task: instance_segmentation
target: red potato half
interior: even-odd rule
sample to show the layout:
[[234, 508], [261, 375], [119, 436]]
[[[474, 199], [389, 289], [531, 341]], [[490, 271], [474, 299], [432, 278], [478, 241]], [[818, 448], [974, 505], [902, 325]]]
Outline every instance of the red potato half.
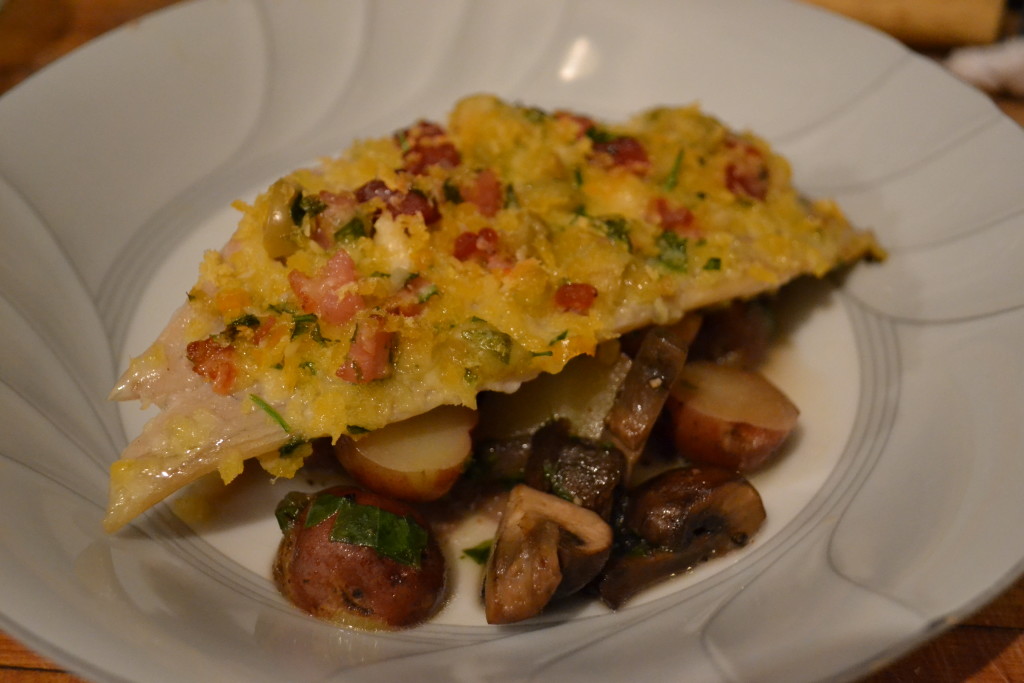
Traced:
[[[426, 620], [440, 608], [445, 594], [446, 572], [444, 556], [426, 521], [410, 506], [370, 492], [348, 487], [334, 487], [309, 497], [291, 524], [287, 525], [273, 565], [274, 580], [282, 594], [297, 607], [319, 619], [342, 625], [369, 630], [391, 630], [413, 626]], [[392, 559], [369, 545], [332, 539], [335, 515], [311, 526], [306, 526], [312, 503], [323, 494], [349, 499], [358, 506], [375, 508], [410, 521], [426, 531], [426, 542], [416, 562], [408, 563]]]
[[448, 492], [460, 476], [472, 450], [471, 432], [477, 421], [477, 412], [468, 408], [455, 406], [442, 406], [422, 415], [390, 425], [356, 440], [342, 437], [335, 446], [336, 457], [351, 476], [365, 487], [380, 494], [407, 501], [424, 502], [436, 500]]
[[785, 394], [766, 378], [757, 373], [707, 362], [694, 362], [686, 365], [678, 382], [673, 386], [667, 406], [672, 419], [672, 431], [675, 445], [681, 455], [693, 461], [744, 472], [759, 468], [777, 451], [795, 427], [799, 414], [798, 408]]

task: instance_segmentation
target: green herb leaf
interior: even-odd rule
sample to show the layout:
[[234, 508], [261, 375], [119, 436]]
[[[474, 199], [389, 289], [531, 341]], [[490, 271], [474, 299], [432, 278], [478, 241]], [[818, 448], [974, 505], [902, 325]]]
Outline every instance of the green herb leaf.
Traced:
[[565, 340], [568, 336], [570, 330], [564, 330], [551, 340], [548, 345], [551, 346], [561, 341]]
[[290, 216], [292, 221], [295, 226], [300, 226], [305, 215], [305, 211], [301, 205], [301, 194], [296, 194], [290, 206]]
[[352, 498], [322, 492], [313, 500], [304, 525], [309, 528], [325, 521], [331, 517], [335, 517], [330, 534], [330, 540], [373, 548], [378, 554], [408, 566], [419, 566], [429, 539], [427, 531], [411, 517], [394, 514], [375, 506], [356, 503]]
[[485, 565], [489, 558], [493, 543], [493, 539], [487, 539], [474, 546], [463, 549], [462, 556], [467, 558], [482, 566]]
[[284, 431], [289, 433], [292, 431], [291, 428], [282, 416], [271, 406], [264, 400], [255, 394], [249, 394], [250, 399], [284, 430]]
[[307, 443], [307, 440], [297, 436], [291, 438], [288, 442], [279, 448], [278, 451], [280, 457], [290, 457], [296, 452], [299, 447]]
[[297, 491], [292, 491], [287, 494], [278, 504], [275, 509], [275, 516], [281, 530], [286, 531], [293, 526], [296, 520], [308, 503], [310, 498], [309, 494], [304, 493]]
[[545, 111], [539, 108], [534, 107], [531, 107], [523, 109], [523, 115], [529, 122], [537, 124], [542, 123], [549, 118], [550, 115]]
[[686, 272], [688, 268], [687, 249], [687, 239], [679, 236], [672, 232], [664, 232], [658, 237], [657, 244], [659, 251], [658, 261], [670, 269], [679, 272]]
[[358, 216], [355, 216], [335, 232], [334, 236], [336, 241], [347, 242], [351, 242], [359, 238], [367, 236], [365, 226], [362, 219]]
[[618, 216], [611, 217], [600, 219], [600, 223], [605, 234], [612, 240], [623, 242], [632, 250], [632, 246], [629, 236], [630, 231], [629, 226], [625, 218]]
[[717, 271], [721, 269], [721, 259], [718, 257], [710, 257], [703, 266], [703, 270], [712, 271]]
[[498, 330], [481, 320], [477, 319], [472, 322], [485, 323], [465, 330], [461, 334], [463, 339], [478, 348], [496, 355], [502, 363], [509, 364], [511, 356], [512, 339], [509, 335]]
[[316, 342], [320, 344], [324, 344], [330, 340], [322, 336], [317, 316], [314, 314], [302, 314], [293, 316], [293, 328], [291, 338], [292, 340], [304, 333], [308, 333], [311, 338]]
[[435, 284], [431, 284], [418, 293], [417, 302], [420, 303], [424, 303], [434, 296], [440, 293], [438, 288]]
[[684, 151], [681, 149], [677, 154], [674, 160], [673, 165], [664, 183], [663, 187], [667, 190], [672, 190], [678, 185], [679, 177]]
[[238, 328], [236, 327], [245, 327], [256, 328], [260, 326], [260, 321], [258, 317], [252, 314], [245, 314], [236, 319], [228, 324], [228, 327]]
[[290, 213], [292, 221], [296, 226], [300, 226], [306, 215], [313, 216], [325, 210], [327, 206], [319, 197], [311, 195], [305, 195], [297, 194], [290, 207]]
[[574, 497], [565, 487], [562, 481], [562, 478], [556, 464], [550, 461], [545, 461], [542, 466], [542, 471], [544, 479], [550, 488], [550, 492], [554, 495], [570, 502], [575, 502]]
[[349, 434], [354, 435], [359, 435], [368, 433], [372, 430], [358, 425], [347, 425], [346, 429]]
[[442, 193], [445, 200], [454, 204], [459, 204], [463, 202], [463, 198], [460, 189], [449, 179], [445, 179], [442, 186]]
[[518, 197], [512, 184], [505, 185], [503, 208], [507, 209], [510, 208], [518, 208], [520, 205]]
[[594, 142], [599, 144], [612, 142], [618, 139], [619, 136], [607, 131], [601, 129], [596, 126], [593, 126], [586, 130], [586, 136]]

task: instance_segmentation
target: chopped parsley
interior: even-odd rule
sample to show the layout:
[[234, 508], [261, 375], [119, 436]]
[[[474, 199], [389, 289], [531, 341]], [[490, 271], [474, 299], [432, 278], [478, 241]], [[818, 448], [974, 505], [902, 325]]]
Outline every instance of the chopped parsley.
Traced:
[[565, 488], [560, 472], [556, 464], [550, 461], [545, 461], [542, 466], [542, 471], [544, 479], [550, 488], [550, 492], [554, 495], [570, 502], [575, 502], [575, 497], [572, 492]]
[[291, 338], [293, 339], [307, 332], [316, 343], [322, 344], [331, 341], [322, 336], [317, 315], [311, 314], [302, 314], [293, 316], [293, 328]]
[[282, 416], [268, 403], [256, 394], [250, 394], [250, 399], [286, 432], [291, 433], [291, 428]]
[[474, 316], [471, 321], [476, 325], [463, 330], [461, 334], [462, 338], [477, 348], [495, 355], [503, 364], [507, 364], [511, 361], [512, 340], [511, 336], [498, 330], [485, 321]]
[[679, 272], [686, 272], [688, 268], [687, 249], [687, 239], [679, 236], [672, 232], [664, 232], [658, 237], [657, 244], [659, 250], [658, 261], [671, 270]]
[[297, 436], [294, 436], [285, 444], [278, 449], [279, 456], [284, 457], [290, 457], [297, 451], [299, 447], [307, 443], [307, 440]]
[[310, 497], [308, 494], [297, 491], [292, 491], [287, 494], [277, 505], [275, 509], [275, 517], [282, 531], [285, 531], [293, 525], [309, 501]]
[[600, 220], [600, 224], [605, 234], [614, 241], [624, 242], [631, 250], [632, 246], [629, 236], [630, 231], [628, 223], [624, 217], [618, 216], [606, 217]]
[[493, 543], [493, 539], [487, 539], [471, 547], [463, 549], [461, 557], [465, 557], [482, 566], [488, 561], [491, 551]]
[[418, 292], [417, 301], [419, 303], [424, 303], [434, 296], [438, 295], [440, 292], [438, 288], [434, 283], [429, 285]]
[[530, 107], [523, 109], [523, 117], [532, 123], [538, 124], [542, 123], [549, 118], [550, 115], [542, 109], [535, 107]]
[[702, 270], [713, 271], [717, 271], [721, 269], [721, 259], [718, 257], [710, 257], [705, 263]]
[[304, 526], [310, 529], [334, 516], [334, 520], [329, 537], [332, 542], [338, 542], [372, 548], [379, 554], [407, 566], [420, 566], [422, 555], [430, 540], [426, 529], [410, 517], [393, 513], [373, 505], [360, 504], [348, 496], [340, 496], [329, 493], [319, 493], [309, 506]]
[[365, 226], [363, 221], [359, 216], [355, 216], [335, 232], [334, 236], [337, 241], [347, 242], [351, 242], [359, 238], [367, 236]]
[[258, 317], [252, 314], [245, 314], [234, 320], [228, 324], [228, 327], [234, 328], [243, 327], [256, 328], [260, 326], [260, 321]]
[[518, 196], [512, 184], [505, 185], [503, 208], [507, 209], [510, 208], [517, 208], [520, 206]]
[[663, 186], [665, 190], [673, 190], [678, 184], [680, 171], [684, 152], [682, 149], [677, 154], [669, 173], [665, 180]]
[[443, 197], [447, 201], [454, 204], [459, 204], [463, 202], [463, 198], [460, 189], [449, 179], [445, 179], [442, 188]]
[[313, 216], [321, 212], [327, 208], [326, 205], [319, 197], [299, 194], [292, 203], [290, 209], [290, 213], [292, 221], [296, 226], [300, 226], [306, 215]]
[[585, 134], [593, 143], [600, 144], [612, 143], [620, 137], [608, 131], [602, 130], [596, 126], [592, 126], [586, 130]]

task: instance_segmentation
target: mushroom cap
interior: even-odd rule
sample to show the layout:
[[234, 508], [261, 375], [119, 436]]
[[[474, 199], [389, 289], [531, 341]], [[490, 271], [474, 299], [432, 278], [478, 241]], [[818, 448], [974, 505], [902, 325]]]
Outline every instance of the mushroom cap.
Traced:
[[511, 492], [499, 525], [486, 570], [484, 588], [485, 613], [489, 623], [496, 624], [512, 623], [538, 615], [555, 595], [565, 595], [577, 591], [592, 580], [600, 571], [610, 554], [613, 537], [611, 527], [596, 513], [556, 496], [522, 485], [517, 485]]

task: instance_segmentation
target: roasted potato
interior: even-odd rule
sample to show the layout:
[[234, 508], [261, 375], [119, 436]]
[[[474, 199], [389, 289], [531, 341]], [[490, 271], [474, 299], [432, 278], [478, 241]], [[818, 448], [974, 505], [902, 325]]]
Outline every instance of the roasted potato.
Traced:
[[278, 505], [277, 514], [284, 536], [279, 547], [273, 570], [275, 582], [283, 595], [299, 608], [317, 618], [340, 624], [373, 630], [392, 630], [413, 626], [429, 618], [442, 604], [446, 582], [446, 571], [444, 557], [427, 523], [412, 507], [367, 491], [351, 487], [333, 487], [315, 494], [290, 494]]

